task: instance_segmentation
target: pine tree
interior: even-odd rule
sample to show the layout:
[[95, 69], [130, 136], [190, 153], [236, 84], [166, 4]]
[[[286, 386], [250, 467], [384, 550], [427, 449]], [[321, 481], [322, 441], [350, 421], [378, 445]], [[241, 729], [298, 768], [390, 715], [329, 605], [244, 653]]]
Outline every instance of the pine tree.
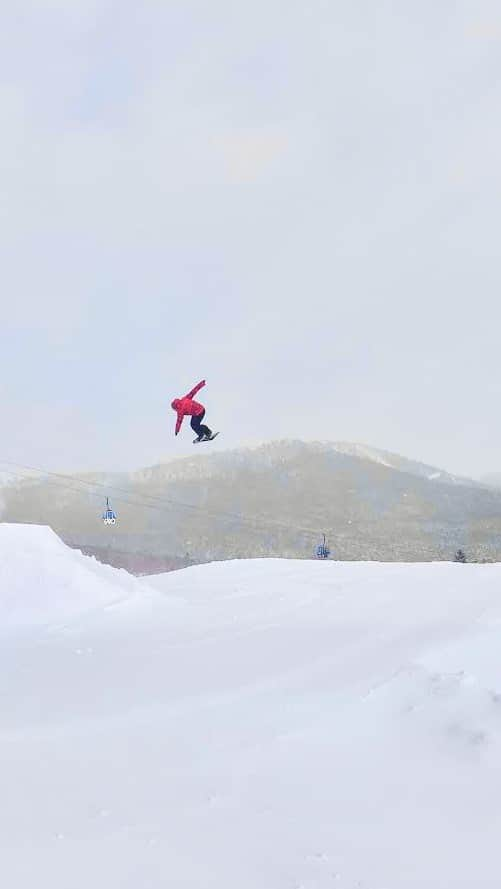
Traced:
[[466, 556], [463, 550], [462, 549], [458, 549], [455, 555], [454, 562], [466, 563], [466, 560], [467, 562]]

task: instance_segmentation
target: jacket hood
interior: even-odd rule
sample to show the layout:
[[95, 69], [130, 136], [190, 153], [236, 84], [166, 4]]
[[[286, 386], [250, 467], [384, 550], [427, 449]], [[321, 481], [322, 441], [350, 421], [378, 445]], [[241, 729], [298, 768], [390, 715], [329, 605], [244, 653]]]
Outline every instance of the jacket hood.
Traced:
[[174, 410], [177, 410], [179, 408], [180, 404], [180, 399], [177, 399], [177, 398], [172, 401], [171, 406]]

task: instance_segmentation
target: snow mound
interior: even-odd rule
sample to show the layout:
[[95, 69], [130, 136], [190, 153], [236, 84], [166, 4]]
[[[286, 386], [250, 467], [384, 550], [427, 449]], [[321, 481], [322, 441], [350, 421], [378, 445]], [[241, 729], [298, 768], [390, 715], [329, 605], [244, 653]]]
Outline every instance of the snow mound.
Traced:
[[[6, 633], [0, 647], [1, 831], [3, 883], [11, 889], [50, 885], [51, 889], [125, 889], [177, 887], [185, 889], [421, 889], [493, 889], [499, 885], [499, 834], [501, 827], [501, 673], [499, 653], [501, 567], [497, 565], [349, 563], [273, 560], [214, 563], [139, 581], [70, 551], [47, 528], [0, 526], [0, 621], [36, 622], [30, 634]], [[142, 610], [109, 606], [121, 597], [128, 604], [135, 594], [148, 602]], [[42, 631], [40, 625], [70, 610], [72, 620]]]
[[43, 526], [2, 523], [0, 527], [0, 628], [4, 630], [14, 626], [27, 626], [50, 623], [68, 619], [96, 609], [113, 604], [138, 591], [138, 582], [124, 571], [117, 571], [101, 564], [95, 560], [67, 547], [50, 528]]

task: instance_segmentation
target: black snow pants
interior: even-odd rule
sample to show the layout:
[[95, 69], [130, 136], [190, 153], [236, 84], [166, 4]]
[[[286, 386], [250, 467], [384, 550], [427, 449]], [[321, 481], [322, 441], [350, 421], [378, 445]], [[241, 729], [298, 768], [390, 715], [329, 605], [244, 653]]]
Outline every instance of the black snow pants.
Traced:
[[204, 419], [205, 415], [205, 410], [203, 413], [197, 416], [192, 416], [191, 421], [191, 427], [196, 434], [199, 438], [205, 436], [210, 437], [212, 434], [211, 430], [206, 425], [202, 424], [202, 420]]

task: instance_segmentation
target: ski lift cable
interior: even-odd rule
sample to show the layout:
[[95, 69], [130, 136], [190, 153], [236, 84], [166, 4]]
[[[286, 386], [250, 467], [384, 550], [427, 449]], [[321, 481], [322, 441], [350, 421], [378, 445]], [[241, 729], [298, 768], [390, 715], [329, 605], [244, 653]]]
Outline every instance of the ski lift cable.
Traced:
[[[15, 466], [20, 469], [36, 472], [43, 476], [60, 479], [87, 486], [90, 489], [101, 488], [106, 491], [117, 492], [122, 495], [126, 495], [127, 501], [121, 496], [114, 499], [118, 501], [133, 504], [139, 502], [137, 498], [141, 499], [140, 505], [154, 508], [157, 503], [163, 507], [167, 506], [176, 508], [180, 507], [197, 511], [205, 511], [203, 507], [192, 504], [183, 503], [170, 498], [147, 494], [135, 494], [130, 491], [111, 484], [107, 484], [103, 482], [89, 480], [22, 464], [17, 464], [10, 461], [0, 461], [1, 464]], [[10, 474], [27, 481], [40, 479], [32, 479], [28, 476], [6, 470]], [[70, 489], [82, 494], [82, 489], [71, 487]], [[103, 495], [94, 492], [97, 497]], [[144, 501], [152, 501], [151, 505]], [[69, 487], [62, 484], [61, 487]], [[50, 482], [56, 485], [57, 482]]]
[[[91, 490], [84, 492], [81, 488], [77, 488], [63, 482], [56, 480], [54, 481], [49, 478], [43, 480], [47, 484], [63, 488], [76, 494], [81, 494], [86, 493], [87, 496], [96, 498], [102, 501], [103, 496], [101, 492]], [[126, 499], [124, 496], [114, 497], [115, 501], [131, 505], [138, 505], [144, 508], [160, 508], [147, 503], [143, 503], [135, 499]], [[6, 473], [22, 481], [34, 481], [38, 483], [39, 479], [32, 479], [28, 476], [17, 473], [11, 470], [2, 470]], [[43, 471], [44, 475], [49, 475], [50, 473]]]
[[[163, 513], [167, 511], [167, 506], [146, 502], [141, 498], [148, 495], [136, 495], [131, 497], [130, 492], [98, 482], [92, 482], [43, 469], [0, 460], [0, 464], [17, 466], [49, 477], [45, 479], [46, 483], [60, 487], [77, 494], [85, 493], [81, 489], [65, 483], [65, 479], [89, 486], [87, 495], [102, 500], [102, 493], [95, 490], [89, 490], [97, 486], [105, 488], [109, 491], [123, 491], [130, 496], [114, 496], [116, 502], [145, 509], [151, 509]], [[210, 511], [205, 508], [165, 498], [169, 510], [175, 507], [195, 510], [199, 513], [215, 519], [230, 519], [235, 520], [242, 524], [252, 526], [254, 530], [267, 526], [276, 530], [288, 530], [318, 540], [318, 528], [314, 529], [266, 518], [262, 516], [247, 516], [235, 513]], [[8, 474], [23, 481], [39, 481], [12, 470], [3, 470]], [[340, 532], [344, 543], [354, 542], [356, 538]], [[158, 501], [162, 505], [162, 498], [154, 497]], [[55, 476], [54, 480], [49, 476]]]
[[[167, 497], [144, 493], [138, 494], [112, 484], [98, 481], [92, 481], [80, 477], [47, 470], [29, 465], [15, 463], [11, 461], [0, 460], [0, 464], [14, 467], [38, 473], [44, 476], [49, 476], [84, 485], [90, 488], [98, 487], [106, 491], [117, 492], [135, 500], [122, 500], [122, 502], [136, 502], [139, 497], [141, 501], [150, 500], [154, 503], [200, 512], [215, 518], [221, 516], [235, 519], [280, 525], [286, 528], [294, 528], [311, 533], [318, 537], [318, 529], [304, 528], [293, 526], [288, 523], [271, 520], [261, 516], [247, 517], [237, 513], [220, 510], [210, 513], [205, 507], [187, 503]], [[17, 474], [17, 477], [30, 481], [30, 477]], [[115, 496], [116, 501], [121, 499]], [[375, 519], [375, 523], [380, 521]], [[320, 521], [320, 526], [324, 524]]]
[[[114, 495], [115, 501], [144, 508], [148, 508], [165, 513], [167, 509], [177, 508], [189, 509], [215, 519], [232, 519], [244, 524], [259, 526], [267, 525], [276, 529], [294, 531], [318, 539], [318, 530], [294, 525], [289, 523], [258, 516], [253, 517], [225, 511], [210, 511], [203, 507], [153, 495], [134, 495], [122, 488], [96, 481], [94, 482], [84, 479], [10, 461], [0, 461], [1, 465], [6, 465], [38, 473], [43, 476], [48, 476], [49, 483], [62, 487], [77, 493], [83, 493], [82, 489], [64, 483], [66, 480], [93, 488], [99, 487], [112, 492], [119, 492], [119, 496]], [[9, 470], [5, 470], [8, 474], [25, 481], [33, 480], [28, 476]], [[102, 494], [96, 491], [88, 490], [88, 495], [101, 498]], [[54, 478], [62, 481], [50, 481]], [[149, 504], [146, 500], [154, 501]]]
[[[145, 500], [164, 506], [179, 508], [179, 507], [197, 512], [209, 514], [209, 512], [205, 507], [186, 503], [168, 497], [141, 493], [137, 494], [128, 490], [115, 485], [97, 481], [92, 481], [75, 476], [47, 470], [29, 465], [19, 464], [9, 461], [0, 461], [1, 465], [11, 465], [17, 468], [39, 473], [44, 476], [48, 476], [84, 485], [93, 489], [98, 487], [104, 490], [124, 494], [129, 498], [126, 502], [135, 503], [139, 497], [144, 505]], [[239, 514], [225, 511], [210, 512], [210, 517], [226, 516], [229, 518], [253, 521], [261, 521], [260, 517], [245, 517]], [[29, 477], [17, 474], [17, 477], [30, 481]], [[286, 523], [282, 523], [286, 527], [291, 527]], [[271, 521], [263, 518], [264, 522]], [[116, 501], [121, 499], [115, 496]], [[80, 491], [76, 487], [74, 491]]]
[[[61, 481], [47, 478], [43, 479], [44, 483], [53, 486], [59, 487], [77, 494], [82, 494], [102, 500], [103, 493], [93, 490], [83, 491], [82, 488], [78, 488]], [[137, 497], [127, 497], [120, 495], [114, 497], [114, 501], [133, 506], [138, 506], [142, 508], [147, 508], [154, 509], [161, 512], [166, 512], [168, 508], [151, 503], [145, 502]], [[6, 473], [22, 481], [41, 481], [38, 479], [34, 479], [11, 470], [5, 470]], [[110, 491], [116, 490], [109, 486], [103, 486]], [[51, 475], [46, 470], [41, 471], [45, 475]], [[178, 503], [179, 507], [185, 504]], [[190, 505], [186, 504], [187, 508]]]

